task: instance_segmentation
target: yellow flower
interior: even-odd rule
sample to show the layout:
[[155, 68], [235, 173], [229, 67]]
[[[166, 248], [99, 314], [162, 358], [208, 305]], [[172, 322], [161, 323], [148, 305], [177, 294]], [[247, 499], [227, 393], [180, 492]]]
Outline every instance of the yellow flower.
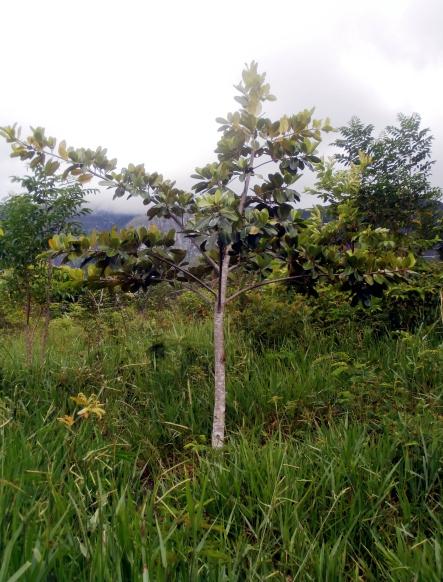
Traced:
[[75, 421], [73, 416], [67, 415], [65, 415], [62, 417], [57, 418], [58, 421], [64, 424], [69, 427], [71, 427], [74, 423]]
[[83, 394], [85, 393], [79, 393], [77, 394], [79, 395], [70, 397], [70, 399], [74, 401], [75, 404], [83, 406], [88, 404], [88, 398]]
[[[69, 398], [77, 405], [83, 407], [76, 413], [77, 417], [88, 418], [91, 414], [94, 415], [100, 419], [104, 416], [105, 412], [104, 405], [98, 401], [98, 397], [94, 394], [87, 396], [83, 393], [79, 393], [75, 396]], [[57, 419], [58, 421], [70, 427], [75, 423], [74, 415], [70, 416], [66, 415]]]
[[79, 393], [76, 397], [71, 397], [72, 400], [78, 405], [84, 406], [78, 413], [77, 411], [77, 416], [88, 418], [90, 414], [96, 415], [100, 419], [104, 416], [105, 412], [103, 404], [99, 402], [97, 396], [93, 394], [87, 398], [83, 393]]
[[85, 407], [77, 413], [78, 416], [82, 416], [83, 417], [88, 418], [89, 414], [94, 414], [100, 419], [104, 416], [105, 412], [105, 411], [102, 404], [98, 403], [97, 405], [89, 405]]

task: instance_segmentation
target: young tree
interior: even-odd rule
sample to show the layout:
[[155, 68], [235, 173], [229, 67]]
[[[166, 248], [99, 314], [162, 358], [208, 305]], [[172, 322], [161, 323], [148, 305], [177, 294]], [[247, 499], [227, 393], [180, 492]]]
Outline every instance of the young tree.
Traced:
[[441, 231], [441, 211], [439, 205], [442, 189], [431, 186], [430, 179], [434, 162], [431, 157], [432, 136], [429, 129], [421, 129], [421, 117], [417, 113], [409, 116], [399, 114], [398, 125], [387, 126], [384, 131], [378, 138], [373, 136], [374, 126], [370, 124], [366, 125], [354, 116], [347, 126], [340, 128], [341, 137], [333, 143], [341, 150], [334, 158], [346, 168], [362, 166], [358, 190], [338, 193], [328, 189], [332, 184], [323, 183], [323, 197], [334, 204], [339, 203], [345, 199], [352, 199], [362, 219], [373, 226], [390, 228], [396, 236], [406, 235], [420, 239], [434, 239]]
[[21, 177], [13, 177], [13, 181], [20, 183], [25, 192], [18, 195], [13, 195], [0, 204], [0, 221], [2, 225], [3, 235], [0, 241], [0, 268], [15, 270], [19, 276], [27, 278], [27, 269], [36, 263], [39, 255], [48, 249], [48, 240], [56, 234], [63, 232], [80, 233], [79, 225], [76, 219], [89, 210], [84, 208], [86, 194], [93, 190], [86, 190], [75, 180], [68, 180], [55, 172], [60, 165], [52, 160], [46, 161], [44, 154], [33, 156], [30, 166], [31, 174]]
[[32, 282], [37, 273], [36, 256], [45, 248], [39, 241], [40, 233], [44, 225], [44, 218], [42, 214], [38, 213], [32, 200], [28, 195], [17, 195], [8, 199], [0, 205], [0, 221], [3, 233], [0, 239], [0, 269], [12, 270], [14, 277], [14, 286], [19, 294], [25, 298], [26, 302], [25, 314], [26, 324], [29, 324], [31, 305], [31, 294]]
[[[306, 226], [293, 207], [299, 196], [292, 186], [305, 168], [312, 169], [320, 160], [315, 154], [322, 132], [331, 130], [330, 123], [312, 119], [313, 109], [273, 121], [262, 115], [262, 103], [275, 100], [269, 86], [254, 62], [244, 70], [236, 99], [240, 105], [239, 111], [218, 119], [221, 135], [216, 148], [217, 160], [197, 169], [193, 176], [197, 181], [192, 192], [183, 191], [157, 173], [147, 173], [142, 165], [131, 165], [117, 172], [115, 160], [107, 160], [106, 150], [67, 149], [63, 141], [56, 154], [54, 140], [45, 136], [42, 130], [34, 131], [27, 141], [20, 140], [15, 127], [3, 128], [2, 133], [12, 145], [14, 155], [22, 157], [49, 153], [67, 164], [66, 172], [85, 179], [90, 176], [99, 177], [102, 185], [114, 189], [115, 197], [141, 195], [148, 206], [148, 218], [161, 217], [172, 220], [188, 240], [201, 259], [190, 259], [186, 249], [175, 247], [175, 230], [163, 234], [155, 227], [128, 230], [84, 237], [54, 237], [50, 243], [54, 251], [64, 253], [67, 261], [80, 255], [84, 257], [83, 265], [92, 284], [109, 284], [133, 291], [163, 281], [193, 289], [214, 307], [214, 409], [212, 444], [216, 449], [223, 446], [225, 434], [226, 375], [225, 371], [224, 322], [227, 305], [245, 292], [267, 284], [285, 282], [294, 285], [302, 292], [313, 293], [319, 280], [325, 277], [337, 280], [356, 297], [367, 296], [384, 288], [389, 280], [406, 271], [410, 260], [398, 258], [391, 253], [377, 255], [368, 243], [352, 252], [338, 247], [323, 247], [317, 240], [318, 225], [312, 225], [312, 238], [302, 234]], [[260, 172], [268, 164], [271, 172], [263, 177]], [[276, 267], [284, 272], [284, 276], [274, 276]], [[365, 272], [372, 270], [378, 281]]]
[[50, 288], [52, 266], [50, 261], [41, 259], [40, 255], [48, 249], [48, 241], [51, 237], [64, 231], [79, 232], [79, 226], [75, 218], [88, 211], [83, 208], [86, 191], [77, 181], [67, 179], [56, 173], [59, 164], [51, 160], [46, 160], [44, 154], [31, 157], [30, 169], [31, 173], [23, 177], [14, 177], [13, 181], [20, 183], [26, 193], [9, 197], [6, 201], [0, 204], [0, 222], [3, 234], [0, 238], [0, 269], [9, 270], [12, 285], [16, 299], [25, 301], [25, 324], [26, 328], [28, 361], [31, 357], [31, 344], [30, 323], [32, 299], [37, 299], [45, 304], [47, 320], [49, 316]]

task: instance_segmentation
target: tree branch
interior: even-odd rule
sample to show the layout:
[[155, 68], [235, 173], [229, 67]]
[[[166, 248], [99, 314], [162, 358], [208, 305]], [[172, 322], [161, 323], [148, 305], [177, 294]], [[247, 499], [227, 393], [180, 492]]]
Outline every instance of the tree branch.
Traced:
[[[191, 284], [188, 284], [185, 282], [174, 279], [160, 278], [162, 279], [155, 279], [158, 281], [166, 282], [172, 285], [173, 284], [178, 284], [182, 287], [191, 291], [197, 295], [208, 305], [212, 307], [213, 303], [198, 290], [194, 288]], [[177, 290], [175, 291], [179, 291], [181, 290]]]
[[[178, 284], [184, 288], [189, 290], [193, 292], [197, 295], [206, 303], [210, 306], [214, 304], [198, 290], [191, 286], [191, 284], [187, 284], [186, 282], [175, 279], [162, 278], [156, 278], [155, 282], [159, 283], [161, 282], [165, 282], [172, 285]], [[100, 278], [99, 281], [104, 283], [114, 281], [120, 284], [120, 278], [111, 276], [109, 277]], [[93, 300], [98, 311], [100, 311], [100, 307], [92, 293], [90, 294]]]
[[241, 196], [238, 211], [240, 215], [243, 215], [244, 210], [246, 203], [249, 186], [250, 181], [253, 169], [253, 163], [255, 156], [255, 150], [252, 148], [249, 161], [249, 170], [246, 176], [243, 190]]
[[243, 264], [239, 259], [239, 262], [238, 262], [234, 264], [229, 267], [229, 272], [231, 272], [244, 265]]
[[193, 279], [212, 294], [216, 297], [216, 294], [209, 286], [196, 276], [185, 269], [177, 265], [171, 261], [161, 256], [148, 251], [147, 254], [158, 260], [162, 261], [178, 271], [182, 272], [184, 274], [188, 277]]
[[[203, 251], [195, 240], [189, 238], [191, 243], [199, 252], [211, 266], [215, 270], [218, 272], [219, 268], [216, 262]], [[51, 150], [43, 149], [41, 153], [59, 160], [67, 164], [77, 165], [82, 165], [81, 163], [73, 161], [69, 159], [68, 160]], [[89, 166], [87, 166], [87, 172], [93, 176], [102, 180], [105, 180], [118, 187], [118, 183], [113, 180], [109, 180], [106, 176], [106, 172], [102, 174], [94, 170]], [[173, 220], [180, 228], [184, 228], [184, 226], [175, 215], [171, 214]], [[16, 137], [15, 142], [25, 147], [30, 145]], [[36, 153], [37, 150], [33, 148]]]
[[191, 285], [181, 281], [175, 281], [179, 284], [190, 291], [191, 291], [197, 295], [208, 305], [212, 307], [213, 303], [198, 290], [191, 286]]
[[[296, 276], [291, 276], [262, 281], [251, 285], [239, 290], [226, 299], [226, 304], [232, 301], [242, 294], [254, 289], [267, 285], [275, 283], [284, 282], [290, 281], [306, 277], [308, 275], [294, 275]], [[410, 269], [396, 269], [392, 270], [388, 269], [383, 269], [363, 274], [366, 275], [374, 275], [381, 274], [379, 275], [392, 274], [402, 274], [406, 272], [410, 272]], [[318, 277], [327, 277], [331, 278], [340, 277], [341, 273], [324, 274], [320, 273]]]
[[259, 287], [274, 283], [289, 281], [301, 278], [305, 278], [307, 275], [299, 275], [297, 276], [293, 276], [277, 278], [272, 280], [268, 280], [262, 281], [252, 285], [246, 287], [236, 292], [230, 296], [226, 300], [226, 304], [232, 301], [242, 294]]
[[268, 164], [272, 163], [276, 164], [277, 162], [275, 162], [272, 158], [268, 160], [259, 164], [253, 168], [254, 172], [259, 168]]
[[[215, 261], [210, 257], [208, 256], [206, 252], [201, 249], [199, 244], [192, 238], [188, 238], [188, 239], [191, 243], [211, 266], [216, 272], [219, 272], [219, 267]], [[176, 224], [182, 228], [184, 228], [184, 225], [180, 223], [180, 222], [176, 216], [171, 214], [171, 217]]]
[[[40, 153], [57, 159], [61, 161], [66, 164], [82, 166], [86, 166], [87, 165], [80, 162], [75, 162], [70, 159], [66, 159], [53, 151], [45, 149], [39, 150], [32, 146], [31, 145], [32, 150], [36, 153]], [[105, 173], [99, 173], [94, 170], [89, 166], [85, 167], [85, 171], [93, 176], [102, 180], [106, 180], [112, 183], [119, 185], [112, 180], [108, 180]], [[19, 144], [29, 149], [29, 144], [23, 141], [18, 138], [14, 138], [14, 142]]]

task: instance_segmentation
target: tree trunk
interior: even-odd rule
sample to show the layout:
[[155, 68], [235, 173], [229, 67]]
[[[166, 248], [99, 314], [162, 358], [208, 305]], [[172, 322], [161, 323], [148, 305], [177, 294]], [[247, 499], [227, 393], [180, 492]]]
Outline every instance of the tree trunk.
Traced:
[[214, 411], [212, 433], [212, 448], [222, 448], [224, 443], [225, 431], [225, 412], [226, 392], [225, 369], [224, 319], [227, 283], [230, 257], [228, 253], [228, 249], [225, 249], [220, 262], [218, 294], [214, 312], [214, 361], [215, 383]]
[[[226, 296], [229, 270], [230, 254], [229, 256], [230, 244], [225, 248], [220, 248], [220, 260], [218, 272], [218, 291], [214, 314], [214, 326], [215, 392], [214, 411], [212, 433], [212, 448], [222, 448], [224, 444], [225, 432], [225, 412], [226, 394], [225, 361], [224, 322]], [[245, 177], [245, 181], [239, 204], [239, 215], [244, 214], [255, 155], [255, 150], [252, 148], [249, 162], [250, 170]]]
[[31, 310], [31, 292], [29, 286], [29, 282], [26, 282], [27, 289], [26, 290], [26, 295], [25, 318], [25, 344], [26, 362], [29, 368], [30, 364], [31, 365], [33, 357], [33, 340], [31, 326], [30, 322]]
[[52, 264], [49, 258], [47, 266], [47, 279], [46, 286], [45, 309], [44, 324], [42, 336], [41, 341], [41, 359], [42, 365], [46, 359], [47, 347], [48, 343], [49, 329], [51, 310], [50, 311], [51, 303], [51, 295], [52, 273]]

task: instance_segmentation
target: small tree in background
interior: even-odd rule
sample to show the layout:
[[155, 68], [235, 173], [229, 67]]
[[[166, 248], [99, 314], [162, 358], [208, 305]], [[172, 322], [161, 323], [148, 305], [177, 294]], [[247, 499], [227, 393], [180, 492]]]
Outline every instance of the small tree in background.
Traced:
[[0, 269], [8, 271], [9, 289], [17, 301], [25, 303], [25, 323], [26, 329], [28, 362], [31, 358], [32, 343], [30, 325], [32, 299], [45, 305], [46, 322], [42, 345], [45, 345], [49, 321], [50, 289], [52, 266], [50, 261], [40, 256], [48, 250], [48, 240], [53, 236], [62, 232], [71, 232], [79, 234], [80, 230], [76, 218], [89, 210], [83, 208], [85, 196], [90, 191], [84, 189], [75, 179], [68, 180], [56, 171], [60, 165], [52, 159], [47, 160], [44, 154], [33, 156], [29, 166], [30, 174], [23, 177], [14, 177], [13, 180], [21, 185], [25, 193], [11, 196], [0, 205], [0, 223], [2, 227], [2, 235], [0, 239]]
[[11, 270], [13, 277], [13, 282], [11, 286], [20, 297], [25, 299], [26, 305], [25, 319], [28, 326], [31, 310], [31, 295], [32, 283], [39, 271], [36, 262], [36, 257], [45, 249], [39, 241], [39, 236], [44, 226], [44, 218], [42, 214], [36, 211], [36, 207], [31, 197], [27, 195], [17, 195], [8, 199], [0, 205], [0, 221], [3, 233], [0, 239], [0, 269]]
[[[335, 206], [345, 200], [352, 200], [363, 221], [376, 227], [388, 228], [397, 236], [407, 237], [408, 245], [414, 240], [418, 246], [424, 245], [426, 240], [435, 242], [435, 238], [441, 236], [442, 218], [440, 203], [442, 193], [440, 188], [434, 187], [430, 183], [433, 161], [431, 157], [432, 136], [429, 129], [421, 129], [421, 117], [417, 113], [409, 116], [399, 114], [398, 125], [387, 126], [379, 137], [374, 137], [374, 126], [370, 124], [366, 125], [354, 116], [347, 126], [340, 128], [341, 137], [333, 143], [341, 150], [333, 158], [346, 169], [352, 169], [347, 177], [349, 188], [341, 187], [346, 173], [326, 164], [317, 184], [317, 193]], [[359, 177], [351, 185], [348, 180], [353, 177]]]
[[[53, 237], [50, 245], [55, 252], [63, 253], [67, 261], [83, 255], [83, 265], [91, 284], [119, 286], [125, 291], [137, 291], [162, 281], [192, 289], [213, 306], [214, 320], [214, 374], [215, 384], [212, 445], [216, 448], [222, 447], [225, 439], [225, 415], [226, 393], [224, 324], [227, 305], [242, 294], [261, 286], [285, 282], [294, 286], [303, 293], [314, 294], [317, 283], [323, 279], [334, 280], [358, 299], [382, 292], [390, 280], [405, 273], [411, 265], [411, 257], [397, 257], [391, 250], [372, 243], [386, 232], [375, 232], [355, 244], [353, 249], [321, 244], [321, 224], [304, 222], [293, 207], [300, 197], [293, 187], [303, 170], [312, 168], [321, 161], [315, 154], [323, 132], [332, 129], [328, 121], [313, 120], [313, 109], [274, 120], [262, 115], [262, 103], [275, 100], [263, 74], [259, 73], [255, 62], [243, 71], [241, 83], [237, 87], [240, 110], [218, 119], [221, 135], [216, 148], [217, 160], [195, 170], [193, 192], [183, 191], [157, 173], [147, 173], [143, 165], [131, 165], [118, 171], [115, 160], [109, 160], [101, 147], [96, 150], [67, 148], [63, 141], [55, 151], [55, 139], [46, 137], [42, 129], [35, 130], [27, 140], [21, 140], [15, 127], [3, 128], [2, 133], [12, 145], [13, 154], [25, 159], [48, 154], [66, 164], [65, 173], [84, 181], [93, 176], [100, 178], [101, 184], [114, 190], [115, 197], [140, 195], [148, 206], [148, 218], [159, 217], [170, 219], [189, 241], [190, 248], [177, 248], [175, 229], [163, 234], [154, 226], [81, 237]], [[265, 165], [271, 171], [262, 176]]]

